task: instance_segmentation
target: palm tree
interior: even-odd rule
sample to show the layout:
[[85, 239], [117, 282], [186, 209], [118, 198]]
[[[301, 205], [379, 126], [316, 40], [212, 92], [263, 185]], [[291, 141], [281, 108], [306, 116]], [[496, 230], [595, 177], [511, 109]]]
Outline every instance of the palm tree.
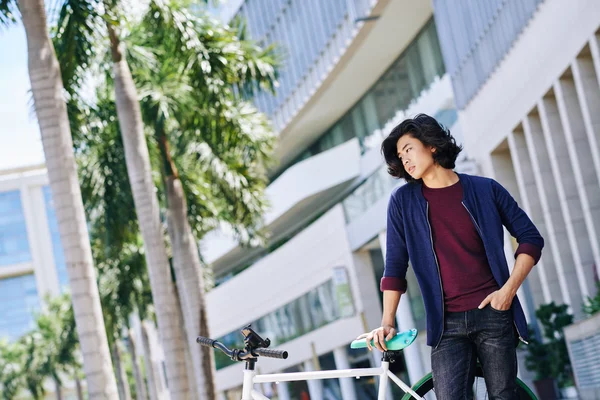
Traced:
[[[94, 259], [98, 268], [101, 295], [108, 335], [114, 359], [121, 359], [116, 352], [117, 341], [123, 339], [122, 332], [129, 329], [129, 318], [132, 313], [138, 313], [141, 319], [151, 318], [152, 314], [150, 307], [152, 296], [149, 290], [147, 268], [144, 258], [143, 243], [140, 238], [134, 203], [125, 162], [125, 152], [118, 124], [115, 118], [115, 103], [110, 97], [112, 90], [102, 86], [98, 91], [96, 104], [85, 109], [86, 120], [79, 127], [74, 143], [81, 174], [81, 186], [87, 214], [90, 215]], [[120, 392], [125, 393], [125, 383], [118, 372], [117, 377]], [[138, 380], [137, 393], [145, 393]], [[81, 112], [82, 108], [80, 104], [77, 108]], [[138, 363], [133, 362], [134, 370]], [[151, 385], [150, 392], [155, 391]]]
[[[54, 298], [47, 298], [47, 309], [36, 317], [36, 329], [23, 339], [30, 345], [30, 351], [38, 354], [30, 354], [30, 363], [34, 364], [36, 375], [42, 378], [51, 378], [55, 384], [55, 391], [58, 399], [62, 399], [62, 375], [68, 375], [76, 380], [81, 368], [79, 361], [79, 345], [70, 294], [68, 292]], [[36, 364], [35, 359], [40, 361]]]
[[138, 351], [137, 342], [133, 331], [130, 327], [127, 332], [126, 343], [132, 362], [132, 367], [135, 381], [136, 385], [136, 400], [148, 400], [148, 396], [142, 372], [137, 354]]
[[[54, 199], [61, 240], [63, 244], [70, 286], [73, 294], [74, 315], [80, 340], [87, 385], [90, 398], [117, 399], [117, 392], [105, 333], [83, 206], [78, 182], [68, 118], [64, 97], [60, 70], [47, 27], [43, 0], [18, 0], [18, 6], [27, 35], [29, 72], [35, 108], [40, 128], [50, 184]], [[15, 8], [14, 3], [8, 0], [0, 0], [1, 21], [7, 21], [9, 12]]]
[[24, 347], [23, 370], [27, 372], [24, 377], [26, 386], [32, 397], [36, 400], [42, 399], [46, 393], [44, 382], [47, 376], [47, 372], [45, 362], [48, 358], [48, 356], [43, 338], [39, 332], [34, 331], [23, 336], [20, 340]]
[[[168, 231], [172, 247], [174, 266], [193, 363], [200, 398], [215, 398], [213, 352], [196, 346], [193, 339], [198, 333], [209, 337], [204, 296], [205, 287], [195, 233], [201, 235], [223, 220], [248, 230], [257, 224], [266, 208], [262, 193], [265, 186], [264, 167], [274, 140], [266, 125], [266, 119], [247, 103], [234, 96], [233, 86], [244, 88], [249, 93], [253, 85], [271, 88], [274, 82], [274, 57], [271, 49], [263, 51], [240, 39], [230, 30], [212, 23], [210, 19], [194, 18], [184, 9], [173, 4], [168, 8], [159, 2], [153, 2], [141, 28], [151, 31], [154, 35], [138, 35], [146, 40], [143, 45], [158, 49], [159, 58], [156, 69], [134, 68], [134, 77], [139, 86], [144, 120], [151, 131], [161, 156], [161, 169], [167, 208]], [[187, 41], [183, 42], [184, 35], [172, 35], [180, 26], [186, 26]], [[254, 70], [253, 74], [247, 76], [247, 70]], [[181, 48], [192, 48], [187, 52]]]
[[[142, 125], [137, 93], [127, 60], [129, 56], [121, 47], [117, 21], [114, 15], [114, 2], [104, 1], [105, 8], [111, 17], [106, 19], [106, 28], [110, 40], [117, 113], [124, 145], [129, 179], [144, 241], [157, 313], [158, 323], [163, 338], [169, 381], [176, 381], [170, 388], [184, 396], [187, 390], [182, 374], [181, 353], [185, 348], [177, 347], [185, 336], [180, 328], [179, 316], [172, 313], [177, 303], [170, 278], [166, 249], [163, 243], [158, 204], [152, 181], [150, 159]], [[227, 102], [233, 101], [233, 85], [246, 94], [258, 89], [259, 85], [272, 88], [275, 76], [270, 52], [263, 52], [244, 40], [237, 40], [231, 31], [215, 28], [190, 15], [180, 3], [170, 3], [168, 8], [164, 2], [153, 1], [144, 21], [147, 31], [154, 33], [161, 32], [164, 37], [174, 36], [171, 49], [180, 49], [179, 65], [187, 65], [194, 90], [211, 95], [196, 100], [193, 106], [206, 106], [209, 100]], [[198, 201], [185, 203], [184, 185], [170, 163], [169, 171], [163, 176], [169, 197], [169, 231], [173, 247], [174, 265], [182, 300], [189, 349], [192, 353], [193, 370], [196, 374], [196, 389], [201, 397], [214, 397], [211, 352], [207, 351], [202, 355], [192, 339], [199, 333], [207, 334], [206, 315], [203, 309], [203, 285], [197, 246], [187, 216], [188, 209], [197, 210]], [[185, 150], [195, 154], [196, 161], [208, 161], [217, 170], [222, 170], [221, 182], [227, 182], [229, 198], [241, 189], [242, 198], [253, 197], [256, 183], [264, 186], [264, 178], [253, 179], [255, 184], [240, 185], [240, 177], [247, 165], [238, 163], [236, 171], [219, 168], [218, 164], [225, 160], [205, 152], [201, 154], [196, 150]], [[224, 206], [217, 214], [230, 216], [239, 227], [251, 219], [246, 216], [261, 215], [263, 201], [241, 201], [242, 207]], [[59, 40], [57, 48], [67, 50], [63, 70], [72, 72], [71, 76], [64, 77], [65, 82], [77, 82], [73, 77], [77, 72], [71, 60], [83, 60], [86, 56], [77, 47], [65, 45], [69, 40]], [[63, 12], [59, 21], [59, 32], [81, 32], [69, 26], [68, 13]], [[168, 142], [165, 135], [154, 130], [164, 158], [169, 155]], [[214, 226], [215, 217], [195, 225]], [[231, 171], [235, 172], [232, 182], [227, 180]], [[244, 108], [246, 115], [249, 108], [247, 104]], [[188, 127], [194, 126], [191, 118]], [[231, 160], [235, 152], [230, 152]], [[70, 94], [76, 91], [67, 89]]]
[[[129, 323], [130, 314], [137, 314], [141, 320], [152, 319], [152, 296], [150, 291], [142, 241], [139, 235], [139, 228], [125, 162], [125, 154], [118, 124], [114, 117], [115, 113], [115, 103], [110, 96], [113, 91], [103, 85], [98, 90], [97, 100], [93, 106], [85, 107], [79, 105], [70, 111], [80, 111], [87, 116], [84, 123], [78, 124], [78, 134], [74, 141], [75, 150], [79, 167], [82, 192], [87, 215], [90, 215], [90, 220], [94, 259], [98, 270], [102, 303], [110, 344], [124, 339], [131, 354], [138, 399], [147, 399], [146, 387], [139, 364], [134, 339], [131, 332], [123, 339], [122, 331], [132, 332]], [[158, 398], [152, 377], [152, 369], [146, 366], [151, 399]], [[121, 377], [121, 387], [124, 392], [124, 381]]]
[[23, 348], [19, 342], [9, 343], [5, 340], [0, 340], [0, 395], [3, 400], [11, 400], [15, 398], [23, 387], [25, 387], [23, 367], [21, 362], [22, 358]]
[[[118, 32], [117, 3], [106, 0], [103, 4], [106, 11], [104, 17], [105, 27], [110, 39], [110, 46], [116, 107], [125, 153], [128, 175], [143, 240], [158, 323], [165, 355], [170, 394], [173, 400], [189, 398], [189, 385], [185, 368], [185, 336], [178, 311], [164, 239], [163, 229], [160, 221], [158, 204], [151, 173], [150, 161], [144, 133], [136, 90]], [[66, 90], [70, 93], [75, 92], [72, 88], [81, 82], [75, 77], [81, 76], [85, 58], [88, 53], [69, 43], [77, 43], [77, 35], [86, 29], [73, 20], [67, 6], [61, 12], [58, 24], [60, 33], [57, 37], [58, 48], [68, 50], [60, 56], [63, 65], [73, 65], [74, 60], [80, 61], [71, 68], [64, 68], [71, 74], [64, 81], [73, 85]], [[93, 20], [96, 14], [91, 12], [87, 15]]]

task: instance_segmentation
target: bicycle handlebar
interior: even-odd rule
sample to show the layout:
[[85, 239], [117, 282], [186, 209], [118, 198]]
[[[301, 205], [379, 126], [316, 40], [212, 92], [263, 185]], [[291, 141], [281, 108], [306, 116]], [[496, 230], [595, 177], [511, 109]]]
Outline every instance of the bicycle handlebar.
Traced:
[[198, 336], [196, 340], [196, 342], [203, 346], [210, 347], [214, 347], [215, 340], [200, 336]]
[[274, 358], [281, 359], [287, 359], [288, 356], [288, 352], [283, 350], [279, 350], [269, 349], [260, 348], [253, 351], [259, 356]]
[[235, 349], [232, 350], [228, 348], [222, 343], [212, 339], [200, 336], [197, 336], [196, 342], [203, 346], [215, 348], [220, 350], [234, 361], [242, 361], [254, 358], [258, 356], [281, 359], [287, 359], [288, 355], [288, 351], [262, 348], [258, 348], [251, 351]]

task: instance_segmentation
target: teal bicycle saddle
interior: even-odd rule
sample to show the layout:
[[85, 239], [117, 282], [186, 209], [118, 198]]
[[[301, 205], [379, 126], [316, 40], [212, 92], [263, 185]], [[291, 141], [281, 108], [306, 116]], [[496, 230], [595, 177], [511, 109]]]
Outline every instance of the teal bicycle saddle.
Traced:
[[[386, 341], [386, 345], [389, 351], [398, 351], [403, 349], [407, 347], [414, 342], [416, 338], [418, 333], [416, 329], [410, 329], [412, 330], [404, 331], [399, 333], [394, 337], [388, 341]], [[355, 340], [351, 343], [350, 347], [354, 349], [365, 348], [367, 347], [366, 338]], [[374, 347], [373, 341], [371, 341], [371, 345]]]

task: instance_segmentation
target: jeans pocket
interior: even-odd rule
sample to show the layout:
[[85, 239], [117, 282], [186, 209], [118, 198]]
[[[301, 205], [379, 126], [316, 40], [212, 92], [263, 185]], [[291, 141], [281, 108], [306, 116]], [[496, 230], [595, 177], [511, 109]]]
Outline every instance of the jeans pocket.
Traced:
[[498, 310], [494, 308], [493, 308], [491, 304], [488, 305], [488, 306], [491, 311], [501, 314], [509, 313], [511, 310], [511, 308], [510, 308], [506, 310]]

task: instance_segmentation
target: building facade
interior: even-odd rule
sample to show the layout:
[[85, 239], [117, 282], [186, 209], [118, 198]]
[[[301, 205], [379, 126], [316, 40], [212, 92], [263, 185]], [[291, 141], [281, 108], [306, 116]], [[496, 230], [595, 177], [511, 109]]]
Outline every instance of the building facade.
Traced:
[[[240, 247], [225, 227], [208, 235], [201, 243], [201, 253], [214, 269], [217, 286], [206, 295], [210, 335], [231, 346], [241, 346], [240, 329], [248, 323], [290, 354], [287, 360], [259, 360], [258, 370], [262, 373], [373, 366], [379, 364], [379, 355], [349, 349], [349, 343], [360, 334], [380, 325], [382, 308], [379, 281], [383, 273], [387, 203], [392, 189], [405, 183], [391, 178], [387, 173], [380, 151], [381, 142], [392, 127], [407, 117], [423, 111], [437, 118], [462, 142], [450, 77], [444, 64], [432, 3], [401, 0], [275, 0], [248, 0], [227, 2], [220, 12], [226, 22], [238, 16], [246, 21], [249, 35], [263, 45], [276, 44], [284, 56], [276, 95], [260, 94], [254, 103], [269, 116], [278, 138], [276, 156], [280, 164], [270, 172], [271, 181], [267, 191], [271, 206], [264, 219], [271, 237], [264, 248]], [[423, 334], [404, 353], [404, 359], [392, 365], [395, 373], [413, 384], [429, 370], [429, 349], [425, 344], [425, 320], [423, 304], [413, 273], [409, 272], [409, 287], [414, 287], [403, 299], [397, 315], [400, 329], [418, 328]], [[375, 380], [342, 379], [279, 384], [261, 387], [266, 396], [282, 399], [363, 399], [375, 396]], [[217, 353], [217, 388], [222, 399], [239, 399], [243, 365], [235, 365]], [[468, 173], [476, 173], [476, 165], [463, 153], [456, 169]], [[390, 388], [389, 399], [396, 394]]]
[[0, 339], [14, 340], [33, 328], [35, 312], [40, 310], [45, 296], [57, 296], [68, 284], [68, 278], [54, 211], [47, 173], [44, 166], [36, 166], [0, 172]]
[[[577, 322], [585, 318], [582, 308], [585, 298], [597, 294], [600, 268], [600, 4], [593, 0], [562, 1], [558, 0], [503, 0], [480, 2], [434, 0], [435, 17], [445, 61], [453, 86], [466, 147], [485, 175], [493, 177], [507, 187], [539, 228], [546, 241], [542, 258], [527, 280], [526, 304], [530, 315], [541, 305], [551, 302], [568, 305]], [[569, 344], [575, 379], [581, 398], [596, 398], [600, 387], [600, 352], [597, 345], [600, 331], [596, 331]]]

